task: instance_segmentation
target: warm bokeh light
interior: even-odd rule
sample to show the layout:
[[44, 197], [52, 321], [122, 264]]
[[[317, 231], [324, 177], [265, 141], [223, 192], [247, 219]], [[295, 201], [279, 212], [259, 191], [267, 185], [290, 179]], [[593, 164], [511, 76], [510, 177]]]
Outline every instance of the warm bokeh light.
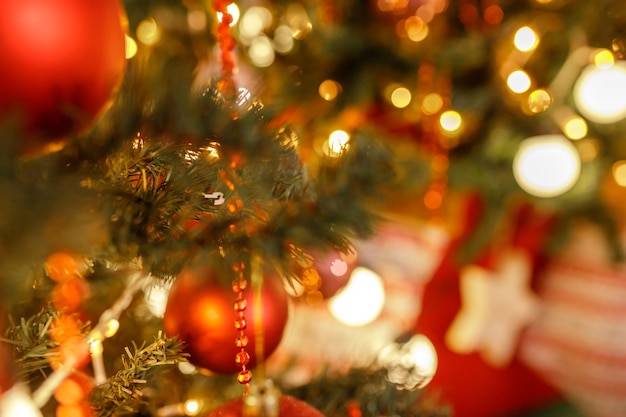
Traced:
[[430, 93], [423, 97], [421, 108], [422, 113], [426, 115], [433, 115], [437, 113], [442, 110], [443, 104], [443, 99], [440, 94], [436, 93]]
[[104, 335], [106, 338], [110, 338], [116, 334], [119, 329], [120, 325], [119, 321], [116, 319], [112, 319], [108, 321], [107, 320], [104, 331]]
[[341, 85], [334, 80], [328, 79], [321, 83], [318, 89], [320, 96], [325, 100], [330, 101], [334, 100], [341, 91]]
[[138, 51], [138, 47], [136, 41], [131, 37], [127, 35], [125, 37], [125, 55], [126, 59], [130, 59], [134, 57], [137, 53]]
[[207, 26], [207, 15], [203, 10], [199, 9], [190, 10], [187, 16], [187, 23], [189, 27], [192, 32], [200, 32], [205, 30]]
[[568, 119], [564, 124], [563, 129], [563, 133], [570, 139], [576, 140], [584, 138], [587, 134], [588, 130], [587, 124], [585, 120], [578, 116], [573, 116]]
[[410, 103], [412, 98], [411, 92], [407, 88], [403, 87], [398, 87], [393, 90], [390, 97], [390, 100], [393, 105], [398, 108], [403, 108], [407, 107]]
[[449, 110], [442, 113], [439, 120], [440, 125], [443, 130], [447, 132], [455, 132], [459, 130], [462, 124], [462, 119], [461, 115], [457, 112], [453, 110]]
[[[226, 10], [228, 14], [232, 16], [233, 20], [231, 24], [228, 26], [233, 26], [238, 22], [240, 15], [240, 11], [238, 6], [234, 3], [229, 3], [226, 9]], [[218, 12], [215, 14], [217, 15], [217, 19], [221, 22], [223, 17], [222, 13]]]
[[350, 139], [350, 135], [346, 132], [342, 130], [334, 130], [329, 136], [328, 140], [328, 144], [329, 156], [339, 156], [344, 152], [348, 145]]
[[160, 38], [160, 31], [157, 24], [155, 20], [151, 18], [142, 21], [138, 24], [136, 32], [137, 39], [142, 43], [146, 45], [153, 45], [157, 43]]
[[507, 85], [512, 92], [520, 94], [526, 92], [531, 86], [531, 81], [529, 75], [525, 71], [521, 70], [516, 70], [509, 75], [507, 79]]
[[495, 4], [491, 4], [485, 8], [483, 14], [483, 18], [486, 23], [492, 25], [496, 25], [500, 23], [504, 17], [504, 13], [502, 9], [499, 5]]
[[273, 44], [274, 48], [278, 53], [282, 54], [286, 54], [292, 51], [294, 46], [294, 40], [291, 29], [285, 25], [279, 25], [274, 32]]
[[594, 63], [597, 67], [602, 68], [609, 68], [614, 65], [615, 61], [614, 56], [612, 52], [606, 49], [599, 49], [594, 56]]
[[199, 401], [193, 399], [185, 401], [184, 406], [185, 415], [190, 416], [195, 416], [199, 414], [200, 410], [200, 405]]
[[513, 174], [520, 187], [530, 194], [539, 197], [554, 197], [564, 193], [573, 187], [580, 175], [581, 161], [577, 150], [567, 138], [561, 135], [545, 135], [528, 138], [522, 142], [515, 156], [513, 163]]
[[378, 356], [378, 363], [387, 369], [387, 379], [401, 388], [410, 390], [422, 388], [428, 384], [435, 375], [438, 365], [438, 359], [436, 349], [430, 340], [424, 335], [418, 334], [411, 337], [409, 341], [402, 345], [395, 343], [385, 346], [380, 352]]
[[415, 42], [419, 42], [423, 40], [427, 37], [429, 31], [427, 23], [424, 20], [417, 16], [410, 16], [404, 23], [406, 35], [410, 40]]
[[254, 6], [247, 9], [242, 16], [238, 27], [242, 39], [251, 39], [261, 34], [264, 29], [271, 26], [273, 19], [272, 13], [266, 7]]
[[523, 52], [528, 52], [534, 50], [538, 45], [539, 39], [535, 31], [531, 27], [527, 26], [523, 26], [515, 32], [513, 43], [517, 49]]
[[372, 322], [381, 314], [385, 301], [385, 292], [382, 280], [376, 273], [369, 269], [362, 267], [357, 267], [354, 270], [346, 286], [335, 295], [329, 301], [328, 307], [334, 317], [342, 323], [351, 326], [362, 326]]
[[573, 93], [574, 100], [578, 109], [585, 118], [593, 122], [605, 124], [618, 122], [626, 117], [626, 63], [620, 61], [609, 67], [599, 67], [595, 65], [590, 65], [585, 68], [576, 82]]
[[312, 30], [312, 24], [305, 7], [298, 3], [292, 3], [287, 6], [285, 17], [287, 22], [292, 31], [292, 36], [296, 39], [300, 40], [306, 37]]
[[544, 89], [537, 89], [530, 93], [528, 97], [528, 109], [533, 113], [540, 113], [545, 111], [549, 108], [552, 103], [552, 98], [548, 91]]
[[251, 41], [248, 51], [248, 55], [252, 63], [257, 67], [262, 68], [270, 66], [275, 61], [275, 54], [272, 42], [266, 35], [259, 35]]
[[621, 160], [615, 162], [612, 166], [612, 174], [615, 181], [618, 185], [622, 187], [626, 187], [626, 160]]

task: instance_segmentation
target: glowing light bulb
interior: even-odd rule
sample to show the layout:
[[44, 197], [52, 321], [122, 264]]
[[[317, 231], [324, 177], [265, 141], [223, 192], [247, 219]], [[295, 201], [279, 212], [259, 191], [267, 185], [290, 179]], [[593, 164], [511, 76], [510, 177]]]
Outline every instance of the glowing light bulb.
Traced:
[[440, 94], [434, 93], [430, 93], [423, 97], [422, 101], [421, 110], [424, 114], [429, 115], [434, 115], [442, 109], [443, 105], [443, 99]]
[[248, 50], [248, 54], [252, 63], [256, 66], [261, 68], [270, 66], [274, 61], [275, 57], [275, 53], [273, 45], [271, 40], [267, 36], [263, 35], [259, 35], [253, 39], [250, 46]]
[[351, 326], [362, 326], [372, 322], [381, 314], [385, 301], [385, 292], [382, 280], [375, 272], [363, 267], [357, 267], [353, 271], [349, 280], [345, 287], [329, 300], [328, 306], [333, 316], [342, 323]]
[[546, 90], [542, 89], [537, 89], [530, 93], [528, 97], [528, 106], [529, 110], [533, 113], [540, 113], [545, 111], [549, 108], [552, 103], [552, 98], [550, 94]]
[[573, 116], [566, 121], [563, 128], [563, 131], [566, 136], [571, 139], [576, 140], [584, 138], [587, 134], [588, 130], [587, 124], [583, 118], [577, 116]]
[[329, 136], [328, 140], [328, 144], [329, 156], [339, 156], [344, 152], [348, 145], [350, 138], [349, 134], [342, 130], [334, 130]]
[[200, 411], [200, 403], [196, 400], [189, 400], [185, 401], [184, 406], [185, 415], [190, 416], [197, 416]]
[[331, 101], [335, 99], [341, 90], [341, 85], [337, 82], [331, 79], [327, 79], [320, 84], [318, 91], [320, 95], [324, 100]]
[[[240, 11], [238, 7], [235, 3], [231, 3], [227, 5], [226, 10], [228, 14], [232, 16], [233, 20], [229, 25], [231, 27], [237, 23], [239, 19], [240, 15]], [[223, 14], [219, 12], [217, 12], [217, 19], [221, 22], [223, 18]]]
[[[250, 39], [259, 35], [266, 28], [272, 26], [273, 17], [271, 12], [267, 8], [258, 6], [253, 6], [248, 8], [243, 15], [239, 24], [239, 31], [242, 38], [246, 39], [246, 38]], [[290, 37], [291, 35], [291, 29], [290, 31]]]
[[293, 49], [294, 45], [294, 40], [291, 29], [286, 25], [282, 25], [277, 27], [274, 33], [273, 44], [274, 48], [278, 53], [285, 54], [289, 53]]
[[442, 129], [447, 132], [454, 132], [459, 130], [462, 124], [462, 117], [458, 112], [451, 110], [443, 112], [441, 115], [439, 122]]
[[614, 56], [612, 52], [606, 49], [601, 49], [595, 54], [594, 59], [594, 63], [597, 67], [602, 68], [609, 68], [614, 65], [615, 61]]
[[521, 143], [513, 162], [513, 171], [515, 179], [522, 189], [532, 195], [545, 198], [558, 196], [571, 189], [578, 179], [580, 174], [581, 161], [577, 150], [568, 139], [561, 135], [546, 135], [528, 138]]
[[573, 94], [575, 104], [578, 109], [585, 118], [593, 122], [604, 124], [614, 123], [626, 118], [626, 63], [620, 61], [609, 67], [591, 65], [585, 68], [576, 82], [574, 87]]
[[612, 166], [612, 173], [615, 181], [618, 185], [622, 187], [626, 187], [626, 161], [622, 160], [615, 162]]
[[378, 357], [378, 362], [387, 369], [387, 379], [401, 388], [411, 390], [425, 387], [431, 381], [435, 374], [438, 366], [438, 360], [436, 351], [432, 343], [426, 336], [418, 334], [413, 336], [408, 342], [402, 345], [395, 343], [388, 345], [382, 349]]
[[138, 47], [136, 41], [132, 38], [126, 34], [125, 39], [125, 59], [129, 59], [133, 58], [136, 54], [138, 50]]
[[398, 87], [392, 91], [390, 99], [393, 105], [398, 108], [404, 108], [409, 105], [412, 97], [410, 92], [407, 88], [403, 87]]
[[514, 44], [517, 49], [523, 52], [528, 52], [534, 50], [538, 45], [539, 39], [535, 31], [531, 27], [527, 26], [524, 26], [517, 30], [514, 36]]
[[530, 78], [526, 72], [522, 70], [516, 70], [509, 75], [507, 79], [507, 85], [512, 92], [519, 94], [526, 92], [531, 86], [531, 82]]
[[136, 34], [139, 41], [144, 44], [149, 46], [155, 44], [159, 41], [160, 37], [160, 30], [155, 20], [151, 18], [141, 21], [137, 27]]

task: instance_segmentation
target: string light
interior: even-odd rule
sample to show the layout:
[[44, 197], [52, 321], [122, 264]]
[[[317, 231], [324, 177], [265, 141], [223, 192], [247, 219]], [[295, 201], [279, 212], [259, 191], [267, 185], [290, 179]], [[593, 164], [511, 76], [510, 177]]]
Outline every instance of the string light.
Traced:
[[340, 156], [344, 152], [348, 145], [350, 140], [350, 135], [346, 131], [340, 130], [334, 130], [329, 136], [327, 144], [328, 144], [328, 149], [327, 154], [332, 157]]
[[524, 52], [528, 52], [534, 50], [538, 46], [539, 42], [539, 38], [536, 33], [530, 26], [524, 26], [519, 29], [515, 33], [513, 42], [515, 47], [520, 51]]
[[519, 94], [526, 92], [531, 86], [531, 81], [529, 75], [525, 71], [521, 70], [516, 70], [509, 74], [507, 78], [507, 85], [512, 92]]
[[328, 307], [334, 317], [342, 323], [351, 326], [362, 326], [372, 322], [381, 314], [385, 301], [385, 292], [383, 283], [381, 278], [373, 271], [364, 267], [357, 267], [353, 271], [349, 280], [345, 287], [332, 297], [329, 301]]
[[148, 18], [140, 22], [137, 27], [136, 34], [139, 41], [144, 44], [150, 46], [155, 44], [159, 41], [160, 37], [160, 31], [158, 26], [156, 22], [153, 18]]
[[224, 18], [224, 15], [226, 14], [230, 15], [232, 19], [229, 23], [229, 26], [233, 26], [238, 22], [240, 15], [240, 11], [238, 7], [235, 3], [231, 3], [226, 6], [226, 13], [218, 11], [216, 13], [218, 21], [218, 22], [222, 22]]
[[397, 108], [405, 108], [410, 104], [412, 97], [410, 92], [407, 88], [403, 87], [398, 87], [393, 90], [391, 94], [390, 99], [391, 103]]
[[587, 124], [584, 119], [578, 116], [571, 116], [565, 123], [563, 129], [563, 133], [570, 139], [576, 140], [584, 138], [587, 134], [588, 130]]
[[439, 120], [440, 125], [442, 129], [446, 132], [450, 133], [458, 131], [461, 127], [462, 123], [462, 119], [461, 115], [457, 112], [453, 110], [449, 110], [442, 113]]
[[126, 59], [130, 59], [134, 57], [137, 53], [138, 51], [138, 47], [136, 41], [131, 37], [127, 35], [125, 35], [125, 57]]
[[626, 161], [620, 160], [613, 163], [612, 168], [612, 174], [615, 181], [618, 185], [622, 187], [626, 187]]
[[521, 144], [514, 158], [513, 165], [513, 174], [519, 186], [531, 195], [545, 198], [558, 196], [571, 189], [577, 181], [580, 174], [581, 161], [577, 150], [569, 140], [561, 135], [544, 135], [526, 139]]
[[617, 62], [613, 65], [608, 65], [608, 62], [601, 59], [601, 65], [590, 65], [584, 69], [574, 86], [573, 95], [576, 106], [583, 116], [593, 122], [604, 124], [614, 123], [626, 118], [626, 63], [622, 61]]

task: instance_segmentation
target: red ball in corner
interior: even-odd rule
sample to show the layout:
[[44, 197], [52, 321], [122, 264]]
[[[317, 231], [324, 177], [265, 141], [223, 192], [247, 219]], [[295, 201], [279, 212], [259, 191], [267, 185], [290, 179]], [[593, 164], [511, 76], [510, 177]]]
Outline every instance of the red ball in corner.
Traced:
[[0, 68], [0, 120], [15, 118], [28, 136], [19, 150], [27, 154], [41, 153], [59, 147], [67, 141], [66, 136], [87, 128], [106, 108], [123, 77], [125, 65], [125, 41], [126, 17], [119, 0], [103, 0], [95, 2], [68, 0], [10, 0], [1, 2], [2, 8], [0, 15], [0, 50], [2, 54], [2, 64]]
[[[290, 396], [282, 395], [279, 400], [280, 412], [278, 417], [324, 417], [324, 415], [317, 409], [305, 402]], [[241, 398], [237, 398], [226, 403], [214, 410], [208, 413], [205, 417], [243, 417], [243, 401]]]
[[[215, 373], [224, 374], [234, 374], [242, 369], [235, 364], [235, 356], [240, 350], [234, 343], [239, 333], [233, 325], [238, 316], [233, 307], [236, 296], [230, 286], [223, 285], [214, 271], [208, 265], [195, 269], [184, 270], [177, 278], [170, 292], [164, 318], [164, 327], [167, 334], [179, 336], [186, 344], [185, 350], [191, 355], [188, 361], [199, 367]], [[262, 314], [263, 354], [266, 359], [278, 347], [288, 320], [289, 298], [283, 287], [279, 276], [267, 275], [263, 279], [262, 294]], [[253, 290], [249, 284], [244, 293], [247, 304], [244, 314], [248, 324], [245, 334], [249, 338], [249, 343], [245, 350], [251, 356], [247, 368], [252, 368], [257, 364], [254, 321], [255, 310]]]

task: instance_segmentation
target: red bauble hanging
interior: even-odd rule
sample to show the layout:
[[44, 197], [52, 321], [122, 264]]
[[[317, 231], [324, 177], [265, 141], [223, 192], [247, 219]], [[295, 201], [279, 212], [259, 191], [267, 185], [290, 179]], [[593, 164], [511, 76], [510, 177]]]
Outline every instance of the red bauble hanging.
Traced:
[[[317, 409], [305, 402], [290, 396], [282, 395], [279, 399], [279, 404], [280, 410], [277, 417], [324, 417], [324, 415]], [[244, 403], [242, 398], [237, 398], [227, 402], [218, 408], [208, 413], [205, 417], [246, 417], [243, 411]]]
[[[164, 328], [169, 335], [178, 335], [186, 344], [186, 351], [191, 355], [190, 362], [198, 367], [220, 374], [234, 374], [242, 369], [235, 362], [235, 357], [242, 349], [236, 346], [235, 341], [239, 334], [233, 325], [238, 316], [233, 306], [235, 295], [230, 286], [223, 285], [214, 271], [208, 266], [184, 270], [177, 278], [170, 292], [164, 318]], [[289, 301], [280, 279], [273, 275], [266, 275], [263, 280], [262, 291], [262, 314], [263, 355], [266, 359], [279, 345], [288, 319]], [[257, 364], [256, 341], [256, 330], [254, 325], [255, 311], [253, 288], [249, 284], [243, 295], [247, 303], [245, 318], [248, 324], [245, 333], [249, 341], [246, 352], [251, 356], [246, 368], [252, 368]]]
[[24, 128], [22, 134], [27, 135], [20, 149], [25, 153], [39, 153], [67, 142], [66, 136], [87, 128], [105, 109], [110, 102], [114, 91], [123, 78], [125, 63], [125, 15], [119, 0], [103, 0], [95, 2], [71, 0], [21, 0], [2, 2], [2, 12], [0, 16], [0, 50], [2, 54], [2, 64], [0, 68], [0, 119], [16, 118]]

